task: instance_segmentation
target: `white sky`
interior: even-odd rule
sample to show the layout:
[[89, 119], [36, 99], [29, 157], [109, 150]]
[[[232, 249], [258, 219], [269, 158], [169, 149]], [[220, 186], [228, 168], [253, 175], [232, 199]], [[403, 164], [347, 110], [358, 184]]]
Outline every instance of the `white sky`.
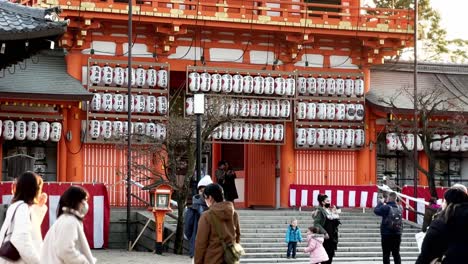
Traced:
[[442, 26], [447, 30], [447, 35], [448, 39], [460, 38], [464, 39], [468, 39], [467, 16], [466, 12], [468, 9], [468, 0], [431, 0], [432, 7], [440, 12], [442, 20], [441, 22]]

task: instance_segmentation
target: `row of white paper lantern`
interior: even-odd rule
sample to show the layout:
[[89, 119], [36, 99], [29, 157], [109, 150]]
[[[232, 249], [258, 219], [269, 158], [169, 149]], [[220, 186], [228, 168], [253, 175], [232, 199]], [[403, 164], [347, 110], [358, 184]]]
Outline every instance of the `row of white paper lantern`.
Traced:
[[[125, 69], [118, 64], [113, 68], [107, 64], [102, 67], [97, 64], [93, 64], [89, 70], [89, 80], [92, 85], [100, 85], [109, 86], [113, 85], [118, 86], [128, 86], [129, 78], [128, 71], [128, 67]], [[166, 69], [155, 70], [152, 66], [146, 69], [141, 66], [134, 68], [130, 71], [131, 77], [131, 86], [138, 87], [159, 88], [166, 89], [168, 85], [168, 73]]]
[[[461, 151], [463, 152], [468, 151], [468, 135], [450, 137], [449, 135], [433, 134], [433, 140], [437, 141], [434, 141], [430, 144], [430, 148], [435, 151], [448, 151], [457, 152]], [[396, 133], [387, 133], [386, 138], [386, 142], [388, 150], [404, 150], [404, 144], [408, 150], [413, 150], [415, 141], [414, 138], [414, 134], [402, 134], [400, 135], [403, 142], [400, 139], [399, 135]], [[421, 138], [418, 135], [416, 147], [418, 151], [422, 151], [424, 149]]]
[[346, 104], [338, 103], [340, 104], [330, 103], [301, 102], [298, 102], [296, 109], [296, 118], [299, 120], [336, 120], [343, 121], [341, 120], [354, 121], [362, 121], [364, 118], [364, 105], [360, 104]]
[[62, 127], [61, 123], [57, 122], [53, 122], [51, 123], [43, 121], [44, 122], [28, 121], [15, 121], [9, 120], [1, 121], [0, 119], [0, 130], [3, 134], [3, 138], [6, 140], [29, 140], [33, 141], [35, 140], [46, 141], [50, 140], [54, 142], [60, 141], [62, 132]]
[[[218, 114], [221, 116], [227, 116], [254, 117], [277, 118], [287, 118], [290, 116], [291, 108], [291, 103], [287, 100], [274, 100], [242, 99], [233, 99], [227, 100], [223, 99], [209, 98], [205, 105], [206, 111], [210, 111], [209, 107], [213, 107], [214, 113], [212, 114]], [[194, 115], [194, 102], [193, 97], [186, 98], [186, 115]]]
[[[131, 112], [142, 113], [157, 113], [161, 115], [167, 114], [168, 108], [168, 101], [166, 96], [158, 96], [158, 97], [150, 95], [131, 95]], [[104, 93], [105, 94], [95, 93], [90, 105], [91, 111], [118, 112], [128, 112], [128, 95]]]
[[345, 79], [339, 78], [333, 79], [335, 78], [330, 77], [326, 79], [322, 77], [315, 78], [313, 77], [301, 77], [303, 76], [297, 78], [297, 87], [299, 95], [329, 95], [333, 96], [335, 95], [339, 96], [343, 95], [349, 97], [354, 95], [360, 97], [364, 95], [364, 81], [358, 77], [354, 80], [350, 78]]
[[294, 78], [290, 76], [286, 78], [280, 76], [275, 78], [270, 76], [265, 77], [261, 76], [257, 76], [253, 77], [249, 75], [243, 76], [239, 74], [232, 75], [227, 73], [222, 75], [217, 73], [213, 74], [207, 73], [190, 72], [188, 76], [188, 87], [191, 92], [210, 92], [208, 91], [216, 92], [246, 94], [251, 94], [253, 93], [261, 95], [295, 96], [295, 92], [296, 82]]
[[[128, 123], [124, 121], [90, 120], [89, 125], [88, 132], [89, 130], [89, 136], [93, 139], [103, 138], [104, 139], [118, 138], [124, 135], [128, 135]], [[131, 123], [130, 132], [131, 135], [144, 135], [160, 140], [164, 140], [166, 137], [166, 125], [161, 123], [154, 123], [135, 122]]]
[[336, 129], [332, 128], [328, 129], [324, 128], [297, 128], [296, 133], [296, 146], [326, 146], [349, 147], [360, 147], [364, 145], [365, 141], [365, 134], [363, 129]]
[[278, 142], [283, 140], [284, 136], [284, 128], [283, 124], [279, 124], [243, 123], [226, 123], [215, 129], [211, 136], [215, 140], [241, 140], [248, 141], [253, 140], [257, 141]]

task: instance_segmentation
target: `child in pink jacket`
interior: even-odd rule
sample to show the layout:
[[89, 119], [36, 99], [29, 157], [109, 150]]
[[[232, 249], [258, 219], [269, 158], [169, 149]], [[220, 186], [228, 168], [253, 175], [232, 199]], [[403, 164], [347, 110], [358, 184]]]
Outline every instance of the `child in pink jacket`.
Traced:
[[305, 252], [310, 254], [310, 263], [313, 264], [325, 262], [329, 260], [327, 253], [322, 245], [324, 241], [324, 236], [319, 234], [320, 231], [318, 227], [309, 227], [307, 233], [307, 238], [308, 244], [304, 251]]

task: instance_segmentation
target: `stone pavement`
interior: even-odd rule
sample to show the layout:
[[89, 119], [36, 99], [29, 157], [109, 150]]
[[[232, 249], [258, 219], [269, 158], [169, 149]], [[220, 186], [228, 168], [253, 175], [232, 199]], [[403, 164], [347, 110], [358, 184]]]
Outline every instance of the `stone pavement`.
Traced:
[[157, 255], [153, 253], [149, 252], [138, 252], [134, 251], [130, 252], [123, 250], [93, 250], [93, 254], [98, 260], [97, 264], [144, 264], [148, 263], [155, 264], [188, 264], [192, 263], [191, 259], [187, 256], [183, 256], [166, 253], [162, 255]]

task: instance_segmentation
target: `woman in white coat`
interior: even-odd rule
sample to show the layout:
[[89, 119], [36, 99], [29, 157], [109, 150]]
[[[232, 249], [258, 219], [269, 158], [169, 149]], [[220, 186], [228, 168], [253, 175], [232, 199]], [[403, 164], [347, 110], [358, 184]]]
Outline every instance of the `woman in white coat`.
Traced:
[[57, 216], [57, 220], [49, 230], [45, 238], [41, 254], [41, 263], [54, 264], [95, 264], [97, 260], [93, 257], [85, 235], [82, 222], [89, 208], [87, 203], [88, 195], [87, 191], [83, 188], [78, 186], [72, 186], [64, 192], [59, 201]]
[[[40, 230], [35, 230], [40, 228], [43, 216], [38, 215], [34, 215], [32, 207], [35, 202], [38, 198], [41, 188], [41, 181], [38, 181], [38, 175], [32, 172], [26, 172], [19, 177], [13, 190], [14, 193], [12, 202], [7, 211], [6, 217], [0, 232], [0, 242], [2, 243], [9, 241], [13, 244], [19, 253], [20, 259], [14, 262], [0, 258], [0, 264], [40, 264], [40, 249], [42, 242], [40, 235]], [[46, 202], [41, 197], [42, 205]]]

